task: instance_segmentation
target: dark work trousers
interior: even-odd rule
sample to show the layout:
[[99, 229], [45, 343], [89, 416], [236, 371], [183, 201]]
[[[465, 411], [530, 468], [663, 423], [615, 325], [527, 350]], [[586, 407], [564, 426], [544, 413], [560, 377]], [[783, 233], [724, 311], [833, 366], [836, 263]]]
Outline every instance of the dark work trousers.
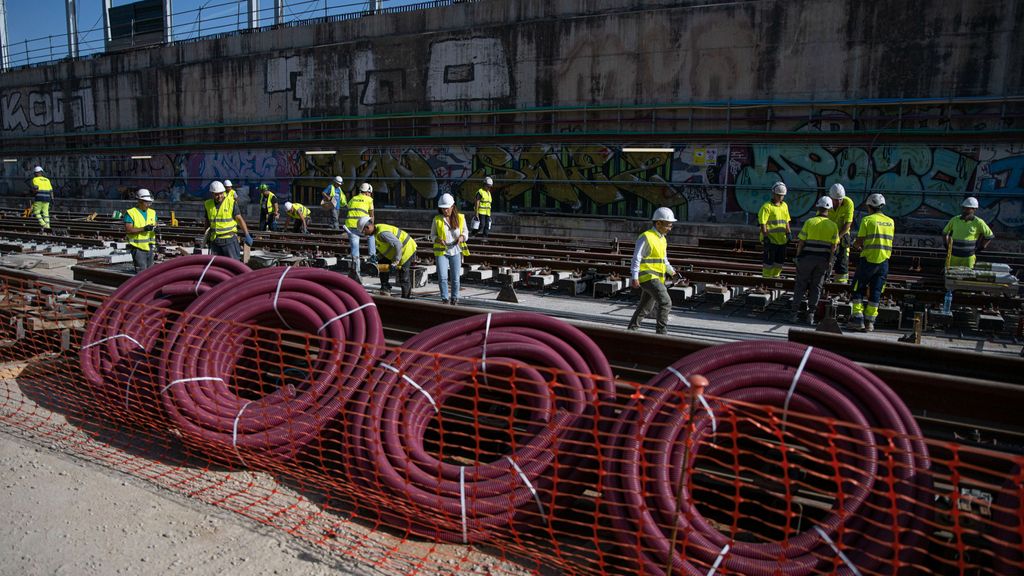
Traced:
[[134, 269], [136, 273], [140, 272], [154, 265], [155, 250], [142, 250], [134, 246], [129, 246], [129, 250], [132, 256]]
[[241, 260], [241, 250], [237, 235], [232, 237], [212, 240], [209, 244], [210, 254], [224, 256], [238, 260]]
[[641, 292], [641, 300], [628, 325], [627, 330], [638, 330], [643, 319], [647, 317], [655, 307], [657, 308], [656, 325], [656, 333], [666, 335], [671, 304], [671, 300], [667, 289], [664, 283], [657, 279], [653, 279], [640, 284]]
[[487, 237], [491, 226], [491, 215], [479, 215], [480, 224], [478, 229], [477, 234], [484, 237]]
[[[411, 299], [412, 287], [412, 266], [413, 258], [409, 258], [405, 263], [397, 267], [399, 270], [398, 275], [398, 279], [401, 289], [402, 298]], [[388, 270], [380, 273], [381, 285], [382, 290], [390, 290], [391, 287], [390, 282], [391, 269], [397, 266], [392, 265], [391, 261], [384, 258], [380, 258], [380, 263], [388, 264]]]
[[800, 256], [797, 263], [797, 269], [794, 293], [792, 303], [792, 309], [794, 313], [799, 312], [800, 303], [806, 290], [808, 297], [808, 309], [812, 315], [815, 311], [821, 294], [823, 281], [827, 271], [828, 263], [828, 257], [824, 255], [812, 254]]
[[849, 270], [849, 235], [843, 237], [840, 242], [836, 252], [835, 261], [833, 271], [836, 275], [847, 275]]

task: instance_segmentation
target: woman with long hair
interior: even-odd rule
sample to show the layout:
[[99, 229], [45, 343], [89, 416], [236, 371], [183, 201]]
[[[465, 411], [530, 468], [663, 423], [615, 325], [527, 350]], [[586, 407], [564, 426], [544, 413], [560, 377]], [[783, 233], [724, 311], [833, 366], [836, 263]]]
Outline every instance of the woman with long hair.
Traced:
[[[446, 193], [441, 196], [438, 203], [438, 214], [434, 217], [428, 239], [432, 240], [442, 302], [457, 305], [459, 297], [462, 256], [470, 254], [466, 242], [468, 231], [464, 215], [459, 212], [452, 195]], [[452, 287], [450, 295], [448, 283], [450, 274]]]

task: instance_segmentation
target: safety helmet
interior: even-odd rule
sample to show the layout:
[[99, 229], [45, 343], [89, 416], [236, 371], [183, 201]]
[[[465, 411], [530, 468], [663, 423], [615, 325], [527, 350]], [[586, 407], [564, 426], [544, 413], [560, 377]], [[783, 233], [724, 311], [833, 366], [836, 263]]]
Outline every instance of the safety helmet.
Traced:
[[445, 193], [440, 198], [438, 203], [438, 207], [442, 209], [446, 209], [450, 207], [454, 206], [455, 202], [451, 194]]
[[293, 205], [292, 204], [291, 202], [286, 202], [285, 201], [284, 206], [285, 211], [289, 211], [291, 210]]
[[827, 196], [821, 196], [817, 201], [815, 205], [817, 207], [815, 208], [831, 210], [833, 208], [833, 204], [832, 199]]
[[782, 182], [780, 181], [773, 184], [772, 189], [772, 193], [776, 195], [783, 196], [787, 195], [787, 186]]
[[144, 188], [140, 188], [137, 192], [137, 200], [143, 201], [152, 202], [153, 200], [152, 196], [149, 190]]
[[38, 165], [34, 167], [33, 172], [35, 173], [39, 173], [43, 172], [43, 168], [40, 166]]
[[357, 224], [356, 230], [359, 234], [363, 234], [363, 231], [367, 225], [371, 222], [371, 218], [368, 216], [363, 216], [358, 219]]
[[269, 190], [269, 189], [268, 185], [264, 184], [260, 184], [258, 189], [261, 191]]
[[675, 222], [677, 221], [672, 210], [666, 207], [661, 207], [656, 209], [652, 217], [652, 221], [656, 221]]
[[839, 200], [844, 198], [846, 194], [843, 184], [836, 183], [831, 186], [829, 191], [829, 195], [832, 199]]
[[360, 184], [359, 191], [362, 193], [372, 193], [373, 191], [372, 185], [366, 182], [364, 182]]
[[869, 206], [877, 208], [885, 205], [885, 199], [883, 195], [878, 193], [874, 193], [867, 198], [866, 203]]
[[343, 183], [343, 178], [340, 176], [335, 176], [333, 180], [334, 183], [338, 185], [342, 185]]
[[223, 181], [223, 183], [226, 188], [230, 188], [234, 186], [233, 185], [231, 181], [227, 179]]
[[485, 177], [484, 181], [484, 185], [489, 186], [493, 186], [493, 180], [492, 178], [488, 176], [489, 177]]
[[977, 199], [973, 197], [968, 197], [962, 202], [961, 206], [964, 208], [970, 208], [975, 209], [979, 208], [979, 203]]
[[226, 190], [224, 184], [219, 181], [213, 181], [209, 187], [209, 191], [213, 194], [220, 193], [224, 193]]

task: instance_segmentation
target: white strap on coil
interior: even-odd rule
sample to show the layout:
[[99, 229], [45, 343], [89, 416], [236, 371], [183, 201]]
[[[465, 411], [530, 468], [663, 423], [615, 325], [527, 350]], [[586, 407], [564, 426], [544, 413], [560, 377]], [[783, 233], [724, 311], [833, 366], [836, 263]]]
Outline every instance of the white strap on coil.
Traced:
[[419, 392], [424, 395], [433, 407], [436, 413], [440, 413], [438, 407], [435, 401], [429, 393], [407, 375], [400, 372], [400, 370], [384, 362], [378, 363], [381, 367], [398, 374]]
[[460, 467], [460, 499], [461, 515], [462, 537], [463, 544], [468, 544], [468, 539], [467, 514], [466, 509], [465, 480], [465, 467]]
[[488, 313], [485, 322], [485, 332], [482, 346], [481, 363], [481, 369], [485, 385], [487, 382], [487, 378], [486, 374], [487, 344], [489, 336], [489, 331], [492, 317], [492, 313]]
[[839, 549], [825, 531], [819, 526], [813, 526], [817, 532], [851, 571], [856, 576], [863, 576], [856, 566], [843, 551]]
[[177, 384], [182, 383], [197, 381], [215, 381], [224, 382], [223, 378], [215, 377], [196, 377], [192, 378], [188, 378], [175, 380], [171, 382], [165, 386], [160, 390], [161, 394], [165, 392], [173, 386]]
[[540, 499], [538, 492], [518, 464], [510, 457], [506, 455], [506, 458], [513, 467], [519, 476], [532, 494], [538, 507], [540, 513], [542, 517], [546, 515], [544, 507]]
[[[711, 419], [712, 429], [713, 434], [717, 432], [717, 421], [714, 413], [706, 399], [702, 395], [698, 397], [698, 401], [708, 413]], [[691, 384], [685, 376], [673, 367], [670, 366], [666, 369], [675, 376], [689, 389], [691, 388]]]
[[273, 309], [281, 321], [289, 330], [293, 329], [288, 323], [278, 309], [278, 301], [280, 292], [283, 282], [285, 276], [291, 268], [290, 266], [286, 266], [283, 271], [278, 281], [273, 300]]
[[730, 549], [731, 545], [727, 543], [721, 550], [716, 559], [710, 568], [709, 573], [708, 571], [707, 576], [714, 576], [718, 568], [724, 560], [726, 555]]
[[124, 338], [129, 340], [137, 345], [137, 346], [145, 351], [145, 347], [141, 343], [131, 336], [127, 334], [122, 333], [103, 338], [82, 347], [84, 349], [86, 349], [100, 344], [104, 342], [119, 338]]
[[205, 267], [198, 280], [194, 288], [194, 292], [198, 297], [199, 293], [199, 289], [204, 278], [207, 272], [215, 260], [216, 256], [211, 256], [210, 260]]
[[136, 360], [133, 364], [132, 370], [129, 374], [126, 382], [125, 399], [125, 406], [126, 410], [130, 410], [129, 401], [129, 397], [131, 385], [132, 380], [137, 369], [139, 365], [140, 361]]
[[240, 419], [245, 410], [253, 401], [247, 401], [242, 407], [237, 414], [233, 424], [232, 439], [232, 445], [240, 461], [246, 466], [247, 465], [238, 450], [237, 445], [237, 432]]
[[327, 326], [336, 321], [344, 318], [362, 309], [373, 306], [375, 307], [375, 302], [369, 302], [332, 318], [327, 321], [318, 329], [318, 333], [323, 331]]
[[809, 345], [806, 349], [798, 368], [792, 380], [791, 385], [786, 395], [783, 407], [783, 414], [782, 423], [784, 428], [787, 421], [790, 402], [798, 382], [803, 372], [810, 355], [814, 347]]

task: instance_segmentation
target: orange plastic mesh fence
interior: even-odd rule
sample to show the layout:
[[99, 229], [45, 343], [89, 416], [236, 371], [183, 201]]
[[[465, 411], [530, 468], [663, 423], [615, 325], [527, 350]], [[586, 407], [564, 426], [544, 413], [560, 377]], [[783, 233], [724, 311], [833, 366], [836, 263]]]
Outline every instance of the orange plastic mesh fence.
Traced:
[[[168, 491], [222, 508], [283, 531], [335, 555], [397, 574], [530, 573], [607, 574], [1015, 574], [1023, 571], [1024, 503], [1022, 457], [944, 441], [927, 440], [838, 416], [868, 411], [824, 388], [801, 396], [803, 384], [744, 397], [727, 392], [696, 397], [691, 374], [680, 374], [676, 388], [635, 383], [573, 370], [587, 356], [534, 332], [524, 343], [495, 316], [480, 319], [476, 329], [442, 336], [456, 350], [485, 349], [474, 355], [332, 339], [310, 330], [285, 330], [274, 317], [257, 324], [144, 307], [143, 318], [161, 316], [159, 347], [136, 346], [129, 335], [111, 334], [125, 354], [113, 361], [109, 349], [97, 353], [100, 379], [83, 368], [82, 357], [107, 343], [82, 342], [83, 330], [101, 300], [40, 282], [4, 278], [0, 318], [0, 430], [146, 480]], [[195, 331], [186, 338], [174, 331], [184, 323]], [[802, 377], [790, 370], [781, 377], [797, 382]]]

